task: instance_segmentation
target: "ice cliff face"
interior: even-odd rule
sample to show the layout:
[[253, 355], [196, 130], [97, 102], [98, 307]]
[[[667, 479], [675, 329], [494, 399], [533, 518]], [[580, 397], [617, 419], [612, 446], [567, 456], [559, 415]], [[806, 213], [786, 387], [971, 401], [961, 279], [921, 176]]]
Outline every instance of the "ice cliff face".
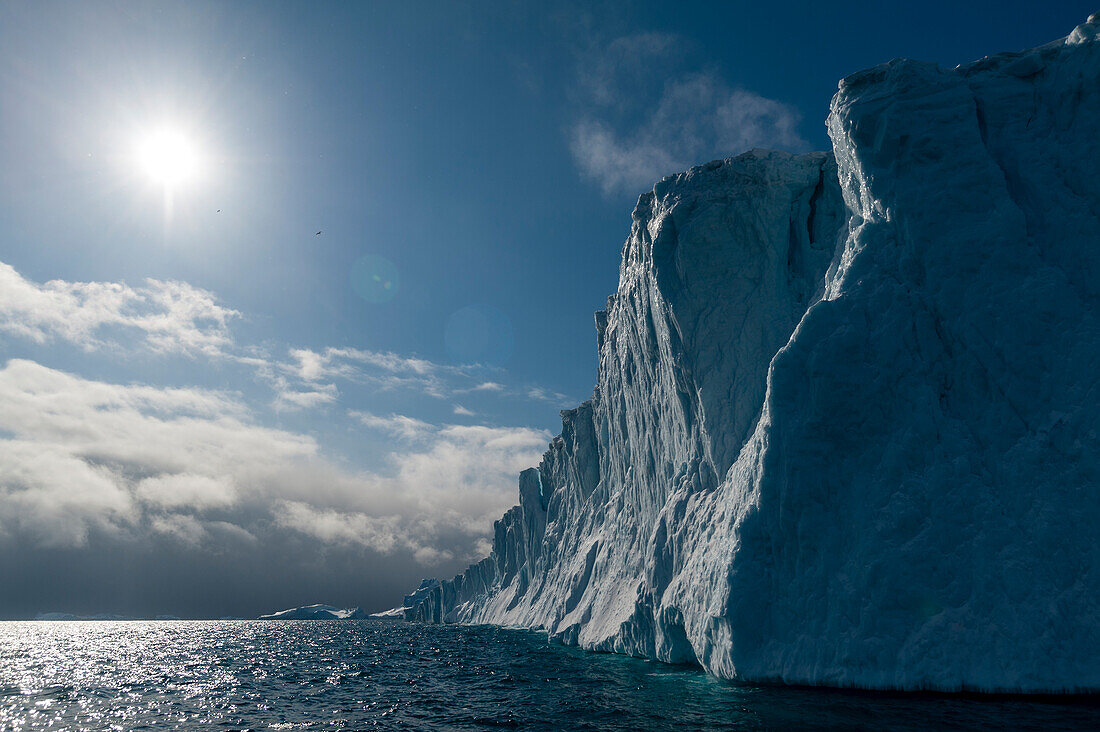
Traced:
[[827, 124], [835, 151], [801, 156], [755, 151], [663, 180], [639, 201], [624, 250], [618, 290], [597, 318], [599, 377], [593, 400], [563, 414], [563, 428], [538, 467], [520, 475], [520, 503], [496, 523], [493, 554], [451, 581], [425, 585], [406, 601], [408, 619], [516, 625], [544, 629], [563, 642], [676, 662], [697, 662], [722, 677], [861, 687], [1051, 691], [1100, 690], [1100, 495], [1100, 19], [1095, 16], [1063, 41], [950, 69], [898, 60], [841, 81]]

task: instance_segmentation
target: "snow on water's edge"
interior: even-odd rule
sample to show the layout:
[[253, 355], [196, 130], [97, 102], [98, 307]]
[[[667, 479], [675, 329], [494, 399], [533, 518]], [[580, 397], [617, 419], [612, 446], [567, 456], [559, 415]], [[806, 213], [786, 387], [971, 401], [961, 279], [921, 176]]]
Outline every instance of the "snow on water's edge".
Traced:
[[519, 476], [520, 502], [496, 523], [492, 554], [451, 581], [426, 581], [404, 602], [407, 620], [498, 624], [543, 629], [554, 641], [678, 663], [697, 663], [718, 676], [791, 684], [884, 689], [1045, 693], [1100, 691], [1100, 546], [1093, 531], [1100, 517], [1100, 383], [1100, 177], [1100, 96], [1090, 92], [1100, 73], [1100, 19], [1094, 16], [1065, 40], [1022, 53], [1000, 54], [952, 70], [902, 59], [847, 77], [834, 98], [827, 124], [834, 152], [798, 156], [757, 150], [664, 179], [639, 200], [623, 252], [618, 289], [596, 318], [600, 373], [593, 399], [563, 414], [563, 429], [538, 465]]

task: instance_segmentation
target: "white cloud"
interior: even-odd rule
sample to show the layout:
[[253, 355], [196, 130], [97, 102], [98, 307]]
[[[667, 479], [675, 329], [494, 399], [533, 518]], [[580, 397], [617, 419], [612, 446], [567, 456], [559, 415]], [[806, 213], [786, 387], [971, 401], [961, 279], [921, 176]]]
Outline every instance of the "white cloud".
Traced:
[[151, 515], [150, 528], [153, 532], [171, 536], [180, 542], [194, 548], [211, 547], [215, 550], [234, 549], [243, 545], [256, 544], [257, 538], [248, 531], [234, 524], [223, 521], [205, 521], [186, 514]]
[[90, 462], [55, 444], [42, 444], [31, 440], [9, 439], [0, 443], [0, 529], [0, 536], [20, 531], [45, 547], [84, 545], [91, 530], [113, 535], [135, 521], [139, 513], [133, 497], [108, 469]]
[[[275, 516], [276, 522], [281, 526], [330, 544], [358, 545], [388, 554], [398, 547], [409, 550], [417, 563], [426, 566], [432, 566], [455, 558], [451, 550], [422, 545], [410, 540], [397, 521], [391, 518], [376, 518], [360, 512], [343, 513], [332, 510], [320, 510], [305, 503], [284, 501], [276, 507]], [[482, 540], [477, 540], [475, 547], [483, 547]]]
[[[585, 111], [571, 128], [570, 148], [581, 173], [597, 182], [607, 194], [645, 190], [661, 178], [713, 159], [732, 156], [755, 147], [772, 147], [798, 151], [809, 146], [798, 132], [800, 117], [795, 108], [744, 89], [732, 88], [714, 72], [678, 73], [675, 56], [681, 40], [664, 34], [641, 34], [615, 39], [600, 53], [583, 57], [578, 82]], [[653, 79], [660, 79], [659, 88], [653, 88]]]
[[498, 382], [487, 381], [479, 384], [468, 390], [471, 391], [485, 391], [500, 392], [505, 390], [504, 385]]
[[298, 377], [304, 381], [314, 382], [327, 377], [326, 370], [327, 363], [325, 357], [318, 353], [308, 349], [290, 349], [290, 356], [298, 362], [294, 369]]
[[186, 544], [197, 546], [203, 543], [207, 536], [206, 530], [201, 522], [193, 516], [179, 514], [163, 516], [153, 516], [151, 523], [152, 530], [158, 533], [170, 535]]
[[[337, 397], [336, 386], [330, 381], [338, 379], [371, 385], [380, 390], [407, 389], [438, 398], [447, 398], [458, 394], [491, 393], [503, 396], [519, 396], [538, 401], [566, 404], [571, 400], [565, 395], [542, 387], [510, 388], [498, 381], [479, 380], [481, 367], [471, 365], [457, 366], [441, 364], [424, 359], [383, 352], [346, 348], [327, 348], [322, 351], [290, 349], [291, 360], [277, 365], [277, 371], [270, 369], [263, 370], [264, 377], [276, 391], [276, 406], [287, 409], [316, 407], [334, 402]], [[364, 425], [408, 437], [413, 426], [407, 423], [394, 426], [392, 418], [382, 418], [366, 413], [353, 413]], [[474, 412], [460, 405], [455, 405], [454, 414], [472, 416]]]
[[313, 389], [297, 390], [292, 387], [283, 379], [276, 386], [276, 394], [275, 405], [276, 409], [309, 409], [335, 402], [338, 396], [338, 390], [334, 384], [324, 384]]
[[41, 343], [56, 339], [68, 341], [88, 350], [98, 349], [112, 342], [115, 335], [136, 333], [153, 351], [191, 355], [221, 356], [232, 345], [227, 323], [239, 313], [218, 304], [212, 293], [181, 282], [147, 279], [142, 287], [132, 287], [122, 283], [49, 281], [41, 285], [24, 278], [9, 265], [0, 262], [0, 330]]
[[329, 347], [320, 352], [304, 349], [291, 349], [290, 354], [296, 363], [285, 365], [284, 369], [290, 371], [304, 381], [318, 381], [324, 379], [340, 378], [353, 379], [363, 375], [363, 366], [393, 374], [413, 374], [421, 377], [444, 371], [458, 371], [453, 367], [441, 365], [424, 359], [403, 356], [392, 353], [349, 348], [335, 348]]
[[126, 386], [86, 380], [24, 360], [10, 360], [0, 374], [0, 429], [13, 437], [0, 441], [0, 526], [20, 529], [48, 545], [83, 545], [91, 530], [122, 534], [140, 526], [148, 509], [183, 508], [198, 510], [234, 504], [238, 486], [253, 483], [285, 463], [315, 456], [318, 448], [311, 438], [255, 425], [248, 420], [246, 407], [229, 394], [193, 389], [157, 389], [145, 386]]
[[153, 535], [170, 536], [182, 543], [213, 551], [242, 542], [280, 542], [280, 532], [292, 531], [316, 542], [360, 546], [384, 553], [405, 552], [422, 563], [478, 558], [495, 519], [515, 502], [517, 474], [537, 462], [551, 435], [544, 431], [525, 428], [435, 425], [401, 415], [354, 414], [361, 422], [415, 438], [406, 449], [394, 450], [375, 471], [354, 472], [323, 458], [313, 437], [258, 425], [236, 395], [200, 389], [160, 389], [87, 380], [25, 360], [10, 360], [0, 374], [0, 533], [42, 546], [87, 546], [95, 536], [116, 536], [136, 540]]
[[527, 390], [527, 397], [536, 401], [543, 401], [561, 406], [566, 406], [574, 402], [565, 394], [540, 387], [532, 387]]
[[476, 416], [476, 413], [469, 409], [468, 409], [461, 405], [455, 404], [453, 408], [453, 414], [461, 416]]
[[442, 399], [460, 388], [460, 384], [472, 378], [462, 367], [440, 364], [424, 359], [396, 354], [392, 352], [330, 347], [319, 351], [307, 349], [289, 349], [290, 361], [263, 365], [257, 371], [277, 392], [276, 405], [283, 407], [310, 407], [330, 403], [337, 395], [332, 391], [332, 399], [324, 398], [329, 389], [335, 389], [331, 382], [338, 379], [372, 386], [383, 391], [402, 389], [415, 391]]
[[415, 535], [461, 537], [461, 541], [449, 546], [444, 542], [421, 542], [421, 546], [452, 550], [455, 555], [471, 561], [484, 556], [479, 541], [489, 535], [486, 529], [517, 501], [517, 478], [521, 471], [537, 464], [551, 437], [549, 432], [529, 428], [452, 425], [441, 425], [414, 450], [396, 451], [390, 455], [390, 462], [396, 471], [380, 483], [390, 494], [404, 496], [409, 503], [407, 514], [416, 517], [411, 529]]
[[403, 356], [389, 352], [381, 352], [349, 348], [336, 349], [330, 348], [325, 350], [328, 356], [340, 357], [352, 362], [358, 362], [371, 365], [390, 372], [399, 373], [411, 373], [423, 376], [432, 373], [443, 371], [459, 371], [454, 367], [441, 365], [420, 358]]
[[370, 428], [380, 430], [409, 440], [418, 438], [434, 431], [435, 427], [427, 422], [403, 415], [393, 414], [387, 417], [382, 417], [366, 412], [355, 410], [349, 410], [348, 415]]
[[426, 566], [432, 566], [437, 565], [443, 562], [452, 560], [454, 556], [449, 550], [441, 550], [428, 546], [416, 548], [413, 554], [415, 560], [420, 564]]
[[226, 476], [212, 476], [190, 473], [177, 473], [150, 477], [141, 480], [136, 484], [134, 492], [138, 498], [151, 505], [169, 509], [174, 508], [189, 507], [200, 510], [231, 507], [236, 501], [236, 490], [230, 478]]
[[275, 508], [275, 519], [279, 525], [293, 529], [327, 543], [348, 543], [362, 545], [383, 553], [389, 553], [397, 543], [400, 527], [394, 517], [375, 517], [359, 512], [341, 512], [329, 509], [319, 509], [303, 502], [293, 501], [280, 501]]

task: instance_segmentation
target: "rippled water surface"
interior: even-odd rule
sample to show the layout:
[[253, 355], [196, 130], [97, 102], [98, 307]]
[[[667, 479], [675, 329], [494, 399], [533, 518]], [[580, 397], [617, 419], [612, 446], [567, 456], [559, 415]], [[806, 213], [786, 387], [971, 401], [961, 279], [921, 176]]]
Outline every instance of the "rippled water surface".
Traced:
[[698, 729], [926, 729], [933, 728], [1100, 729], [1100, 708], [1093, 699], [1038, 702], [1018, 700], [896, 695], [754, 686], [720, 681], [691, 669], [549, 645], [541, 635], [487, 627], [426, 626], [370, 620], [278, 622], [242, 621], [100, 622], [0, 622], [0, 729], [155, 729], [212, 726], [227, 729], [483, 729], [488, 728], [621, 730]]

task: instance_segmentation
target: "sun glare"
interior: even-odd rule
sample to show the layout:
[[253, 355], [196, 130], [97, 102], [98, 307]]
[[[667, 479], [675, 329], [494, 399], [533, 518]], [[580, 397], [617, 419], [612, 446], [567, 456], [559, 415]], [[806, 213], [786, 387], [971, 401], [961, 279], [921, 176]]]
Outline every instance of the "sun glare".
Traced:
[[136, 149], [137, 164], [150, 180], [169, 188], [176, 188], [193, 181], [199, 172], [201, 156], [194, 142], [186, 135], [176, 130], [162, 129], [148, 134], [139, 140]]

